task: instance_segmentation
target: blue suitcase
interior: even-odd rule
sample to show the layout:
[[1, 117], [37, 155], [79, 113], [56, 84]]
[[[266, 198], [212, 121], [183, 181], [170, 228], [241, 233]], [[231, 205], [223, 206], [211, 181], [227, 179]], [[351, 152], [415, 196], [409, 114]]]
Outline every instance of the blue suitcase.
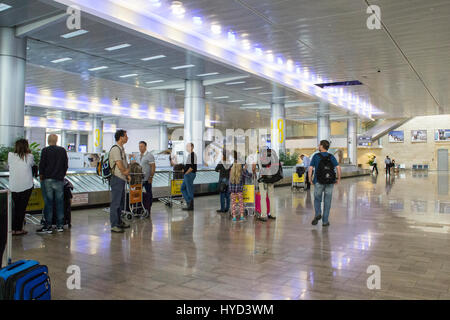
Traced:
[[47, 266], [40, 265], [36, 260], [20, 260], [0, 270], [0, 300], [51, 300], [51, 288], [49, 275]]

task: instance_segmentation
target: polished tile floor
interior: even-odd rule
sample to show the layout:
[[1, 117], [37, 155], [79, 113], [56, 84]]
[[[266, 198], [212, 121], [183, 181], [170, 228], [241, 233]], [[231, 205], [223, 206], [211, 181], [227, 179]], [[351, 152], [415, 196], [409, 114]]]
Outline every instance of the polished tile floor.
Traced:
[[[60, 234], [42, 236], [33, 233], [21, 238], [13, 238], [14, 259], [33, 258], [49, 266], [54, 299], [450, 299], [450, 211], [449, 176], [432, 172], [425, 174], [407, 172], [386, 180], [384, 175], [345, 179], [335, 189], [329, 227], [311, 226], [313, 214], [312, 193], [292, 192], [289, 187], [277, 188], [275, 204], [278, 220], [265, 223], [252, 220], [234, 223], [226, 216], [216, 213], [218, 196], [198, 197], [194, 214], [175, 208], [169, 208], [160, 203], [155, 204], [151, 220], [134, 220], [131, 228], [124, 234], [110, 234], [108, 214], [102, 208], [73, 212], [73, 229]], [[78, 265], [81, 271], [81, 290], [68, 290], [66, 284], [69, 275], [66, 271], [69, 265]], [[381, 273], [381, 289], [369, 290], [367, 284], [369, 264], [379, 266]], [[32, 225], [26, 225], [30, 232], [37, 228]]]

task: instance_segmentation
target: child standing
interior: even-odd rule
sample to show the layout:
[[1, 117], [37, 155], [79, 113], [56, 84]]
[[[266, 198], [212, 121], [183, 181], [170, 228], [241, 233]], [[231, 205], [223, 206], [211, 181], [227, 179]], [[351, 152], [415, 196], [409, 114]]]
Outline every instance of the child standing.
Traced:
[[231, 168], [230, 173], [230, 179], [229, 190], [231, 194], [232, 212], [232, 217], [233, 217], [232, 221], [237, 221], [236, 214], [236, 199], [238, 199], [240, 212], [240, 221], [244, 221], [244, 210], [243, 195], [243, 191], [244, 179], [247, 177], [251, 177], [251, 175], [247, 170], [247, 164], [245, 166], [237, 162], [237, 153], [235, 150], [234, 155], [234, 162]]

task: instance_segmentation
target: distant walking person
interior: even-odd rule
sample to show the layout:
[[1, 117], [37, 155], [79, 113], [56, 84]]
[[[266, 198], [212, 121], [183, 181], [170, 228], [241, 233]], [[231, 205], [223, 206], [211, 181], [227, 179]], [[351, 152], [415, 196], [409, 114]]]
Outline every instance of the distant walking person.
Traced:
[[311, 185], [308, 177], [309, 173], [308, 175], [309, 168], [311, 161], [309, 157], [303, 154], [299, 157], [302, 159], [303, 165], [305, 169], [305, 175], [306, 175], [305, 179], [307, 186], [306, 190], [310, 190]]
[[33, 189], [33, 166], [35, 165], [34, 158], [29, 147], [28, 141], [25, 139], [16, 140], [14, 152], [10, 152], [8, 155], [8, 163], [10, 175], [9, 176], [9, 184], [12, 194], [13, 208], [12, 231], [12, 235], [23, 235], [28, 233], [24, 229], [24, 221], [26, 208]]
[[66, 150], [63, 147], [57, 146], [58, 136], [52, 133], [48, 138], [48, 142], [49, 146], [41, 150], [41, 157], [39, 167], [39, 173], [41, 182], [42, 192], [45, 204], [44, 209], [45, 225], [36, 232], [41, 233], [53, 233], [52, 226], [55, 221], [53, 221], [53, 209], [56, 205], [56, 220], [57, 232], [63, 232], [64, 218], [64, 178], [67, 172], [68, 166], [68, 158]]
[[390, 156], [386, 156], [385, 161], [386, 175], [390, 175], [390, 170], [392, 162], [390, 158], [388, 157]]
[[[313, 156], [309, 170], [309, 175], [310, 182], [314, 184], [314, 200], [315, 216], [312, 222], [312, 225], [316, 225], [321, 218], [322, 220], [322, 201], [323, 203], [323, 219], [322, 225], [325, 227], [330, 225], [328, 220], [331, 206], [333, 189], [335, 183], [338, 184], [341, 178], [341, 169], [335, 157], [328, 152], [330, 145], [329, 141], [325, 140], [321, 140], [319, 146], [319, 152]], [[314, 180], [313, 177], [313, 167], [315, 168], [314, 173]], [[337, 170], [337, 179], [336, 176], [336, 172]]]
[[111, 193], [110, 216], [111, 232], [118, 233], [123, 233], [125, 229], [131, 227], [123, 221], [121, 216], [125, 203], [125, 189], [127, 181], [130, 179], [130, 171], [125, 152], [124, 146], [128, 141], [127, 131], [123, 130], [116, 130], [115, 137], [116, 144], [111, 147], [109, 154], [109, 161], [112, 172], [112, 176], [110, 181]]
[[375, 170], [377, 175], [378, 175], [377, 160], [376, 156], [375, 155], [373, 160], [372, 167], [373, 165], [372, 171], [372, 175]]
[[147, 143], [144, 141], [140, 141], [139, 144], [140, 155], [138, 156], [136, 160], [139, 165], [141, 165], [144, 174], [143, 187], [145, 192], [143, 194], [143, 200], [145, 209], [147, 210], [150, 217], [153, 198], [152, 189], [152, 185], [153, 179], [156, 169], [155, 163], [155, 159], [153, 155], [147, 151]]
[[187, 207], [182, 209], [190, 211], [194, 210], [194, 181], [196, 177], [197, 167], [197, 155], [193, 152], [194, 148], [194, 144], [189, 142], [186, 146], [186, 150], [188, 154], [184, 168], [184, 175], [183, 182], [181, 187], [181, 191], [184, 198], [187, 204]]

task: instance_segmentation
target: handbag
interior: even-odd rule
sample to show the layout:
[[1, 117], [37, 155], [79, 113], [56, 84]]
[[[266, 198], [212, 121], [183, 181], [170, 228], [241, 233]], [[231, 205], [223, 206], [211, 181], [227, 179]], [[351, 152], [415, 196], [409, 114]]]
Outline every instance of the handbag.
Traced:
[[258, 180], [259, 183], [275, 183], [279, 181], [283, 178], [283, 172], [281, 163], [279, 162], [278, 166], [278, 170], [276, 174], [272, 175], [262, 175]]

